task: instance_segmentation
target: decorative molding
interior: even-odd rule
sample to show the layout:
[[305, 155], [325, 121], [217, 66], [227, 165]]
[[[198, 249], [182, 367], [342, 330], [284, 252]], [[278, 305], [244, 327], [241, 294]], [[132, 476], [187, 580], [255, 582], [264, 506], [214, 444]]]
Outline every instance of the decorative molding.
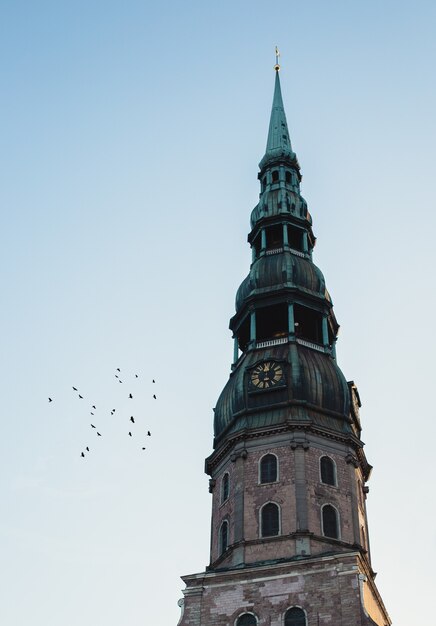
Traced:
[[244, 460], [247, 458], [248, 454], [247, 450], [244, 448], [241, 450], [233, 452], [230, 456], [230, 461], [234, 463], [238, 458], [242, 458]]
[[348, 454], [345, 459], [347, 464], [352, 464], [355, 468], [359, 467], [359, 462], [357, 458], [353, 455], [352, 454]]

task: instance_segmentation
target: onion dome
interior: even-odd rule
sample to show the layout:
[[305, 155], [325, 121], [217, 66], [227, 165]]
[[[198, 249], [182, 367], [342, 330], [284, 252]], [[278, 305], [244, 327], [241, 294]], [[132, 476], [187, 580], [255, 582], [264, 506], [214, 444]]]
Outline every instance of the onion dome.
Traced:
[[[290, 354], [289, 345], [284, 344], [262, 351], [252, 351], [247, 353], [243, 363], [232, 373], [219, 398], [215, 409], [214, 424], [215, 446], [222, 437], [239, 431], [276, 426], [310, 424], [326, 430], [341, 433], [351, 433], [352, 429], [349, 421], [350, 399], [348, 386], [344, 376], [333, 358], [326, 358], [325, 354], [301, 345], [294, 345]], [[284, 384], [271, 391], [265, 392], [250, 388], [250, 378], [260, 360], [280, 364], [284, 374]]]
[[249, 300], [256, 297], [286, 289], [291, 290], [297, 289], [303, 293], [324, 299], [326, 295], [325, 281], [322, 273], [309, 258], [301, 257], [293, 253], [284, 254], [264, 255], [252, 267], [249, 274], [240, 285], [236, 295], [236, 312], [238, 313]]

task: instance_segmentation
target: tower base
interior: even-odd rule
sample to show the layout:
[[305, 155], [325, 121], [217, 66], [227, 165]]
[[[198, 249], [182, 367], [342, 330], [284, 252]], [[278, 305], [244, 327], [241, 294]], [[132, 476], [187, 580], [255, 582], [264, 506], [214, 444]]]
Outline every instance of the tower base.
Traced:
[[254, 613], [260, 626], [283, 626], [285, 612], [294, 605], [305, 610], [307, 626], [390, 626], [391, 622], [375, 585], [373, 574], [359, 552], [350, 552], [345, 554], [320, 556], [246, 567], [239, 569], [216, 570], [182, 577], [186, 585], [183, 598], [179, 603], [182, 613], [178, 626], [234, 626], [238, 617], [245, 612]]

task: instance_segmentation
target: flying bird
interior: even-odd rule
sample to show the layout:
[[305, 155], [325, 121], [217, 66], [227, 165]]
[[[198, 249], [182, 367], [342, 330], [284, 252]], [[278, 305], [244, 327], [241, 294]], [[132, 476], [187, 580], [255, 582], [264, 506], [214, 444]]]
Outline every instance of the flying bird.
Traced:
[[81, 396], [80, 393], [78, 397], [81, 399], [83, 399], [83, 396]]
[[81, 452], [81, 457], [83, 457], [84, 459], [85, 456], [83, 452]]
[[49, 403], [53, 401], [52, 400], [49, 396], [48, 399]]
[[132, 434], [129, 430], [129, 433], [128, 433], [131, 438], [132, 436]]
[[142, 446], [142, 450], [145, 450], [147, 448], [143, 447]]
[[133, 397], [131, 393], [129, 395], [129, 399], [133, 399]]
[[153, 393], [153, 398], [156, 399], [157, 399], [156, 395], [154, 394]]
[[120, 372], [120, 368], [117, 368], [117, 371]]
[[89, 413], [94, 416], [95, 414], [92, 412]]
[[155, 383], [155, 380], [153, 378], [152, 383]]
[[73, 386], [72, 388], [74, 391], [78, 391], [78, 389]]
[[134, 417], [132, 416], [131, 415], [130, 421], [133, 423], [135, 423]]
[[89, 453], [90, 450], [89, 447], [87, 445], [86, 449]]
[[138, 378], [138, 376], [139, 375], [135, 374], [135, 377]]
[[97, 430], [97, 434], [98, 436], [102, 436], [98, 431]]
[[91, 424], [90, 424], [92, 428], [94, 428], [95, 430], [96, 426], [92, 424]]
[[119, 379], [118, 382], [120, 383], [124, 382], [123, 381]]
[[96, 409], [96, 406], [94, 405], [91, 407], [94, 409]]
[[151, 432], [149, 431], [147, 431], [147, 436], [151, 436]]

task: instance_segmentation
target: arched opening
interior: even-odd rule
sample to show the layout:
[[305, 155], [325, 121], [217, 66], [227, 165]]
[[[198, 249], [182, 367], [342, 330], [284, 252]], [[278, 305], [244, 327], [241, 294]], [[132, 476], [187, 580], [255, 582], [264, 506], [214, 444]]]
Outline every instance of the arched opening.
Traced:
[[322, 456], [320, 460], [320, 466], [321, 482], [329, 485], [336, 486], [337, 483], [336, 478], [336, 469], [334, 461], [330, 457], [326, 456]]
[[280, 519], [279, 508], [277, 504], [271, 502], [264, 505], [261, 510], [261, 537], [268, 537], [275, 536], [279, 535], [280, 529]]
[[239, 616], [236, 622], [236, 626], [257, 626], [257, 620], [254, 614], [250, 613], [243, 613], [245, 614]]
[[285, 617], [285, 626], [306, 626], [306, 617], [305, 613], [301, 608], [297, 607], [292, 607], [286, 612]]
[[219, 545], [219, 551], [220, 555], [224, 553], [227, 549], [228, 545], [228, 530], [229, 526], [227, 521], [223, 521], [220, 528]]
[[328, 504], [323, 506], [322, 511], [322, 525], [323, 535], [330, 538], [339, 539], [339, 526], [338, 513], [336, 509], [331, 505]]
[[276, 482], [278, 474], [278, 466], [277, 457], [273, 454], [270, 453], [263, 456], [260, 461], [259, 476], [259, 482], [262, 484]]

